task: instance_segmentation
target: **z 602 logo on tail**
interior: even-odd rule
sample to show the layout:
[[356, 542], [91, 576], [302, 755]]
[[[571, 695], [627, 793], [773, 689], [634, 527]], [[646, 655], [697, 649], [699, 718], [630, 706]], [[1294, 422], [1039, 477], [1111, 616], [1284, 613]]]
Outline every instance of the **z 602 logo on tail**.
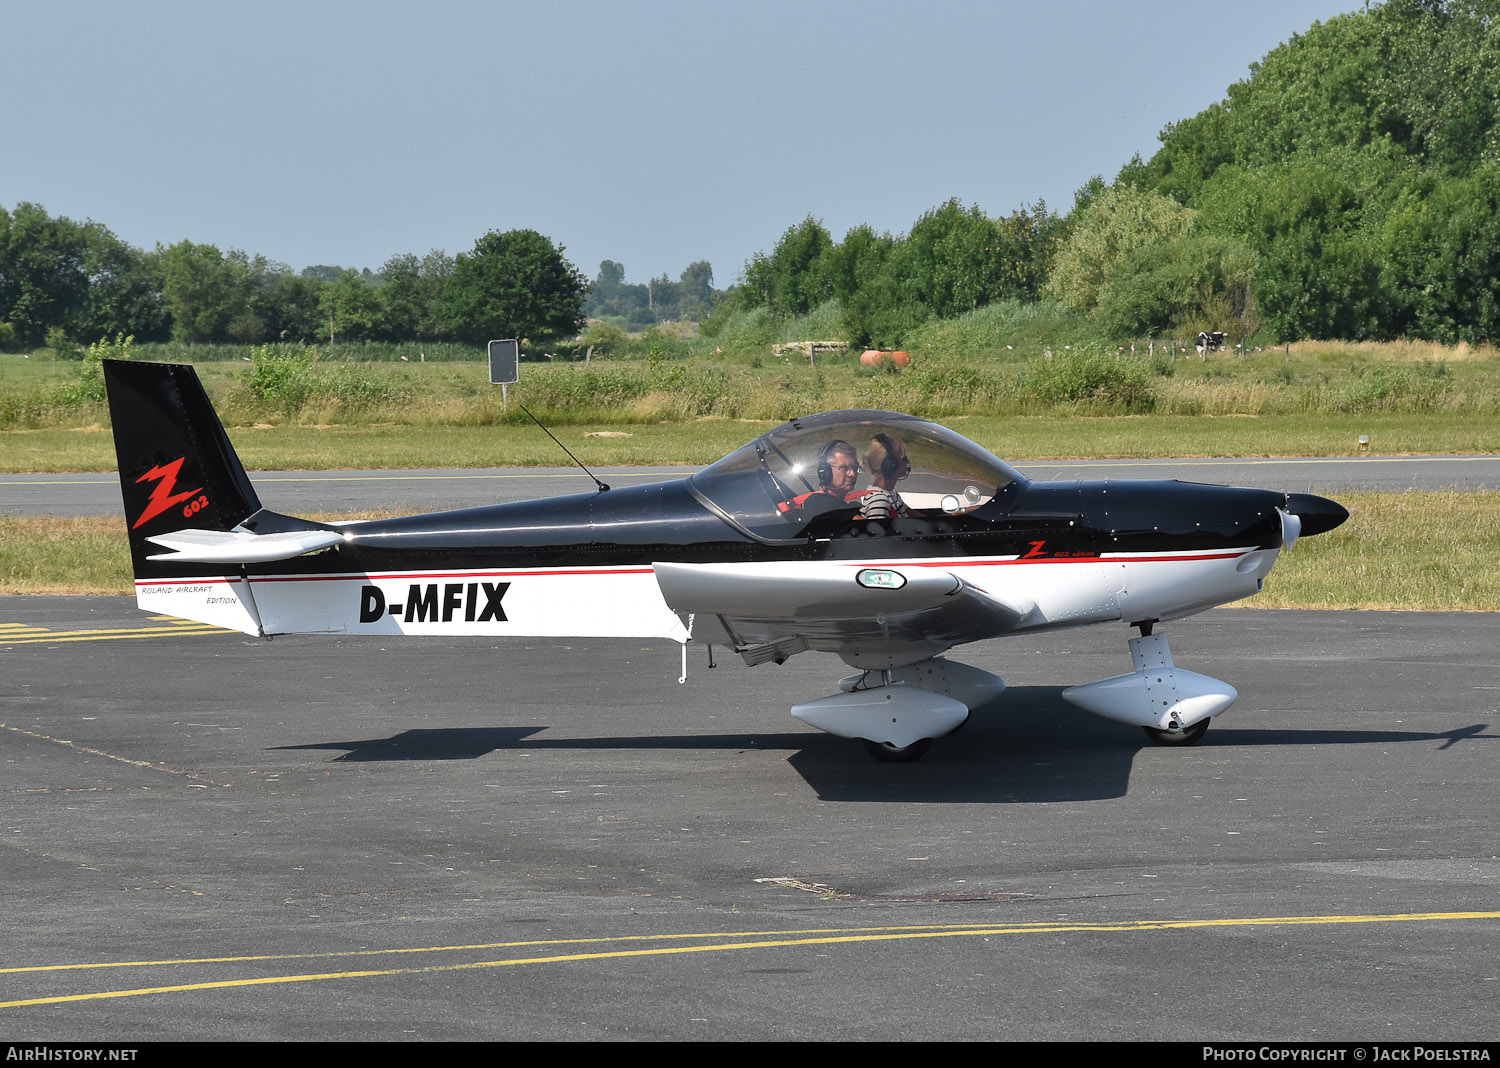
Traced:
[[[186, 501], [202, 492], [203, 486], [176, 494], [172, 494], [185, 456], [167, 464], [154, 466], [139, 478], [135, 482], [155, 481], [156, 485], [152, 488], [146, 507], [132, 525], [132, 529], [136, 529], [178, 503]], [[208, 497], [202, 496], [186, 505], [183, 510], [185, 519], [208, 505]]]

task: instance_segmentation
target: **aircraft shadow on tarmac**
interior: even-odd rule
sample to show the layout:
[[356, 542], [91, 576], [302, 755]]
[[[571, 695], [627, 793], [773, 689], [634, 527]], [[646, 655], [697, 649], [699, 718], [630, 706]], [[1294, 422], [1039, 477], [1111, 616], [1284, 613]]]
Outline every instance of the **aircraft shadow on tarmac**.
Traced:
[[[571, 750], [790, 751], [788, 762], [824, 800], [1026, 804], [1107, 799], [1125, 795], [1135, 755], [1150, 745], [1139, 731], [1083, 713], [1061, 699], [1061, 686], [1010, 687], [1000, 699], [976, 710], [968, 725], [955, 735], [937, 741], [924, 761], [907, 764], [875, 763], [860, 745], [828, 735], [810, 732], [691, 734], [565, 738], [538, 737], [547, 727], [484, 727], [405, 730], [389, 737], [277, 747], [288, 750], [341, 750], [340, 762], [472, 760], [496, 751]], [[1418, 743], [1441, 742], [1437, 749], [1448, 749], [1461, 740], [1498, 739], [1500, 734], [1485, 734], [1489, 724], [1481, 723], [1449, 732], [1213, 727], [1198, 746], [1179, 754], [1234, 747]]]

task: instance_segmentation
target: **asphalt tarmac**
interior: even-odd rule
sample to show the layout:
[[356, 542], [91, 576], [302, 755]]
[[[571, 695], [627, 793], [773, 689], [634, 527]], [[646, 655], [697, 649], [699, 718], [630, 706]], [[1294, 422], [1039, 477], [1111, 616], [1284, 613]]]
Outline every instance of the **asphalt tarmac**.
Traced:
[[1492, 1042], [1500, 983], [1500, 786], [1500, 615], [1220, 609], [1167, 627], [1178, 664], [1232, 681], [1242, 696], [1195, 748], [1169, 749], [1064, 704], [1061, 687], [1129, 670], [1125, 628], [1100, 627], [974, 644], [954, 657], [1004, 674], [1012, 688], [914, 765], [875, 764], [858, 745], [808, 729], [785, 712], [794, 702], [832, 692], [842, 666], [816, 654], [751, 670], [722, 654], [714, 671], [696, 649], [683, 685], [672, 642], [296, 637], [267, 642], [145, 616], [126, 598], [0, 598], [0, 859], [7, 923], [0, 949], [0, 1035], [14, 1041], [588, 1039], [1118, 1039]]
[[[1334, 495], [1346, 490], [1404, 491], [1410, 489], [1500, 490], [1500, 455], [1444, 456], [1370, 456], [1243, 459], [1177, 459], [1026, 462], [1015, 465], [1030, 479], [1162, 478]], [[265, 506], [294, 515], [318, 512], [345, 514], [367, 509], [430, 511], [589, 491], [595, 486], [577, 467], [567, 468], [363, 470], [308, 472], [256, 472], [251, 477]], [[0, 514], [76, 516], [120, 514], [120, 491], [117, 475], [100, 473], [52, 474], [0, 474]], [[688, 466], [598, 468], [596, 472], [606, 483], [622, 486], [683, 477], [698, 469]]]

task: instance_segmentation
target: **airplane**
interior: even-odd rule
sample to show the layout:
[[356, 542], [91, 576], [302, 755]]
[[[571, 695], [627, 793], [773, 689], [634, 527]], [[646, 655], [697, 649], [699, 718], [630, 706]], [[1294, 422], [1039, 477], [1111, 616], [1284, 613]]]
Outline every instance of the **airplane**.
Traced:
[[[1175, 666], [1162, 624], [1257, 593], [1283, 548], [1341, 525], [1349, 513], [1335, 501], [1316, 495], [1158, 480], [1032, 481], [990, 452], [938, 423], [875, 409], [834, 411], [788, 420], [687, 478], [534, 500], [364, 521], [318, 522], [264, 509], [192, 366], [105, 360], [104, 366], [139, 608], [260, 636], [303, 634], [668, 638], [680, 644], [684, 680], [688, 643], [724, 646], [753, 666], [811, 651], [834, 653], [853, 670], [833, 694], [796, 704], [791, 713], [813, 727], [863, 743], [881, 761], [912, 761], [1005, 689], [1001, 677], [944, 656], [965, 643], [1030, 631], [1103, 623], [1133, 627], [1131, 672], [1067, 687], [1061, 695], [1076, 707], [1142, 729], [1158, 745], [1193, 745], [1239, 694], [1228, 683]], [[851, 491], [861, 450], [884, 459], [865, 491]], [[896, 486], [899, 508], [860, 510], [878, 483]]]

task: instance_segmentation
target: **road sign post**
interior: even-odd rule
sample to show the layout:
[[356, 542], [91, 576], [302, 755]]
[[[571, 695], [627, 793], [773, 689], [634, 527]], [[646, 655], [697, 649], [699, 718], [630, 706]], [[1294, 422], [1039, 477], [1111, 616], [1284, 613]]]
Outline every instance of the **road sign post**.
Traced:
[[488, 358], [490, 383], [502, 385], [502, 403], [508, 407], [508, 385], [518, 383], [519, 352], [518, 341], [514, 339], [493, 340], [488, 343]]

